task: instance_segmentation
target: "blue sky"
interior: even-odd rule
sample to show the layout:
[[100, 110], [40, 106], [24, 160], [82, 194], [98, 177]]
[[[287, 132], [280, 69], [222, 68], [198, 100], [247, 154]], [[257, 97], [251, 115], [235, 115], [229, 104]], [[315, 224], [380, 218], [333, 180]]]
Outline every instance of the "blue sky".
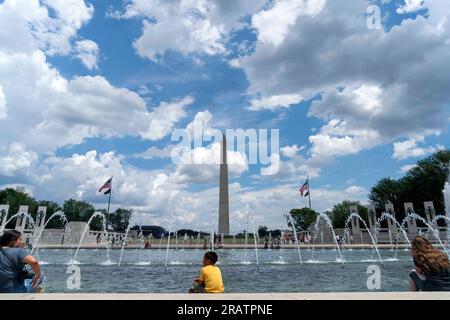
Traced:
[[[310, 174], [314, 208], [323, 212], [344, 199], [366, 202], [369, 189], [382, 177], [400, 178], [407, 168], [438, 149], [449, 147], [450, 92], [447, 59], [450, 55], [448, 23], [449, 5], [446, 1], [395, 0], [371, 1], [296, 0], [250, 1], [115, 1], [51, 0], [41, 1], [8, 0], [0, 2], [0, 21], [18, 26], [16, 32], [0, 32], [0, 124], [3, 143], [0, 149], [0, 186], [22, 185], [37, 198], [61, 202], [70, 197], [93, 202], [99, 208], [104, 208], [106, 199], [95, 191], [110, 176], [114, 176], [113, 206], [134, 208], [136, 222], [166, 225], [173, 221], [186, 227], [209, 229], [211, 212], [218, 204], [218, 166], [203, 164], [175, 165], [170, 156], [172, 130], [188, 128], [198, 119], [211, 129], [280, 129], [280, 168], [274, 175], [260, 175], [265, 166], [245, 163], [245, 156], [230, 148], [230, 157], [237, 162], [230, 169], [231, 228], [239, 229], [246, 217], [245, 204], [249, 204], [255, 223], [278, 227], [282, 220], [282, 213], [295, 206], [307, 206], [307, 200], [299, 198], [297, 189]], [[372, 5], [380, 6], [382, 30], [367, 28], [367, 8]], [[205, 144], [203, 149], [193, 150], [202, 159], [214, 156], [214, 146]]]

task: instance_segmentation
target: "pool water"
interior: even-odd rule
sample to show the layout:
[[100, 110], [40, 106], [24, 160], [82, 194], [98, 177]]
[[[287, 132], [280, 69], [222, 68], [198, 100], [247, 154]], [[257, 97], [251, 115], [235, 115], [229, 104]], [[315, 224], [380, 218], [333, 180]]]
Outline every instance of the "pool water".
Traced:
[[[303, 266], [301, 266], [297, 250], [290, 249], [278, 250], [258, 250], [258, 266], [255, 250], [233, 249], [217, 249], [219, 258], [218, 265], [220, 267], [226, 292], [262, 293], [267, 292], [361, 292], [368, 291], [367, 282], [372, 273], [368, 273], [368, 267], [374, 265], [379, 267], [381, 279], [379, 291], [408, 291], [408, 273], [414, 267], [409, 250], [400, 250], [396, 251], [389, 249], [380, 250], [383, 266], [374, 250], [364, 249], [342, 250], [343, 266], [336, 250], [328, 249], [301, 249], [301, 255]], [[75, 289], [66, 283], [73, 281], [74, 275], [70, 269], [76, 249], [40, 249], [35, 253], [42, 264], [41, 268], [46, 277], [45, 292], [82, 292], [115, 293], [186, 293], [191, 286], [193, 278], [198, 277], [205, 250], [187, 249], [169, 250], [166, 265], [166, 250], [125, 249], [120, 266], [118, 264], [120, 257], [120, 249], [81, 249], [75, 263], [80, 273], [80, 289]]]

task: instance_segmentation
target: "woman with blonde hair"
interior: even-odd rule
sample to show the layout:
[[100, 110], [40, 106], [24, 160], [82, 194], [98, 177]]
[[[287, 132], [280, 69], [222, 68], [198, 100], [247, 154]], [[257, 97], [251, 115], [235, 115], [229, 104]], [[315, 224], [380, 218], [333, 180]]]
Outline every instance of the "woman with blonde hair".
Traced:
[[431, 243], [423, 236], [416, 236], [411, 243], [411, 252], [415, 266], [415, 268], [409, 274], [409, 287], [410, 291], [450, 291], [450, 262], [447, 254], [433, 247]]

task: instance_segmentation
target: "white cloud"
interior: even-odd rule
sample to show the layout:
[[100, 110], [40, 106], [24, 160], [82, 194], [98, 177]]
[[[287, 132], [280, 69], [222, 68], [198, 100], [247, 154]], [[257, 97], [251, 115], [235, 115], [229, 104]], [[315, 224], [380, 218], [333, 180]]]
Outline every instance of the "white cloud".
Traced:
[[7, 117], [7, 104], [5, 95], [4, 95], [2, 86], [0, 84], [0, 120], [8, 118]]
[[261, 168], [261, 175], [264, 176], [272, 176], [276, 175], [279, 171], [280, 163], [280, 155], [277, 153], [272, 153], [270, 156], [270, 163], [268, 167], [265, 167]]
[[140, 132], [140, 133], [143, 138], [147, 138], [151, 140], [158, 140], [166, 136], [172, 131], [175, 124], [186, 115], [185, 107], [193, 103], [194, 101], [193, 97], [187, 96], [182, 99], [169, 103], [163, 102], [148, 115], [145, 120], [149, 121], [150, 125], [148, 129]]
[[357, 195], [362, 195], [367, 194], [367, 190], [362, 187], [354, 185], [349, 187], [344, 191], [348, 194]]
[[273, 6], [252, 16], [252, 25], [258, 32], [258, 40], [264, 43], [270, 43], [275, 46], [277, 46], [281, 44], [289, 31], [289, 28], [293, 26], [299, 16], [304, 15], [314, 16], [321, 11], [327, 0], [279, 0], [274, 2]]
[[397, 8], [397, 13], [402, 14], [414, 12], [418, 11], [425, 8], [424, 4], [424, 0], [405, 0], [405, 4], [404, 5]]
[[197, 112], [194, 118], [186, 127], [187, 131], [193, 139], [201, 139], [208, 135], [212, 135], [214, 129], [211, 127], [212, 123], [213, 115], [207, 110], [203, 111]]
[[302, 100], [302, 96], [295, 94], [286, 94], [282, 95], [275, 95], [251, 100], [251, 105], [248, 109], [254, 111], [259, 111], [267, 109], [273, 111], [282, 108], [287, 108], [294, 104], [299, 104]]
[[[11, 49], [29, 52], [38, 48], [42, 50], [49, 55], [69, 55], [72, 51], [72, 46], [71, 42], [76, 36], [78, 30], [92, 18], [94, 9], [92, 5], [88, 5], [82, 0], [47, 0], [43, 1], [33, 0], [5, 0], [0, 6], [0, 31], [0, 44], [0, 48], [5, 47], [9, 50]], [[11, 25], [14, 25], [14, 32], [11, 32]]]
[[160, 149], [154, 146], [151, 147], [142, 153], [134, 154], [133, 157], [138, 158], [148, 159], [161, 158], [170, 158], [172, 153], [173, 146], [171, 145], [170, 145]]
[[[427, 18], [419, 16], [414, 19], [406, 19], [388, 31], [375, 32], [367, 29], [365, 18], [368, 2], [364, 0], [345, 0], [341, 1], [329, 1], [312, 15], [303, 15], [294, 19], [289, 18], [292, 13], [273, 17], [275, 26], [279, 22], [283, 27], [272, 35], [272, 24], [265, 24], [268, 30], [266, 35], [258, 38], [254, 49], [239, 61], [240, 66], [245, 72], [250, 83], [248, 94], [270, 97], [288, 94], [297, 94], [307, 100], [321, 93], [322, 98], [313, 100], [308, 116], [319, 118], [325, 122], [320, 132], [310, 137], [313, 153], [327, 155], [353, 154], [383, 144], [391, 143], [400, 139], [410, 139], [418, 135], [427, 136], [443, 130], [449, 126], [447, 106], [450, 102], [450, 93], [447, 89], [449, 81], [442, 75], [450, 73], [450, 36], [449, 29], [450, 1], [425, 2], [430, 14]], [[254, 15], [254, 19], [276, 8], [287, 7], [289, 1], [275, 1], [273, 7]]]
[[240, 68], [240, 64], [239, 59], [235, 58], [236, 59], [232, 59], [228, 61], [229, 66], [233, 68]]
[[142, 35], [132, 44], [140, 56], [154, 60], [168, 50], [175, 50], [185, 54], [197, 53], [211, 55], [222, 54], [226, 52], [225, 46], [229, 33], [233, 30], [243, 28], [241, 19], [258, 11], [264, 0], [239, 1], [175, 0], [171, 1], [157, 0], [152, 1], [142, 0], [132, 0], [127, 3], [124, 14], [117, 11], [108, 13], [110, 17], [127, 19], [135, 17], [145, 17], [142, 30]]
[[409, 158], [426, 156], [427, 155], [435, 152], [446, 147], [438, 145], [427, 147], [419, 147], [417, 143], [424, 143], [425, 141], [424, 137], [417, 137], [416, 139], [412, 139], [394, 143], [394, 152], [392, 157], [397, 160], [404, 160]]
[[[78, 144], [91, 137], [122, 137], [126, 135], [138, 136], [145, 139], [158, 140], [170, 133], [173, 127], [185, 114], [184, 108], [193, 102], [192, 98], [188, 96], [181, 99], [169, 102], [163, 102], [151, 111], [147, 109], [146, 101], [136, 93], [125, 88], [117, 88], [110, 84], [104, 77], [98, 76], [92, 77], [88, 76], [75, 78], [68, 80], [61, 76], [58, 71], [49, 65], [44, 54], [38, 50], [30, 54], [25, 53], [8, 54], [0, 51], [0, 81], [4, 94], [8, 99], [8, 117], [6, 125], [0, 127], [0, 132], [5, 142], [22, 141], [30, 148], [40, 152], [50, 152], [59, 147]], [[27, 113], [27, 117], [22, 116]]]
[[99, 50], [98, 46], [94, 41], [88, 40], [82, 40], [76, 42], [75, 49], [75, 56], [80, 59], [84, 66], [90, 70], [98, 68], [97, 62], [99, 57]]
[[[219, 176], [219, 170], [221, 147], [221, 143], [214, 143], [208, 147], [201, 147], [185, 150], [184, 156], [187, 161], [181, 162], [177, 165], [176, 171], [171, 178], [178, 183], [211, 183], [218, 182]], [[236, 151], [228, 150], [227, 155], [229, 175], [232, 177], [237, 177], [248, 170], [248, 163], [246, 155]]]
[[380, 143], [380, 135], [377, 131], [368, 129], [350, 129], [345, 122], [341, 122], [335, 119], [333, 119], [326, 125], [315, 135], [309, 137], [309, 141], [312, 143], [311, 152], [314, 156], [326, 156], [324, 157], [340, 156], [350, 154], [355, 154], [364, 149], [372, 148], [373, 147]]
[[414, 164], [409, 164], [411, 165], [405, 165], [401, 167], [399, 172], [397, 173], [403, 173], [403, 174], [408, 172], [410, 170], [416, 167], [418, 165]]
[[31, 167], [33, 162], [37, 159], [37, 153], [27, 150], [24, 145], [18, 142], [13, 142], [9, 147], [8, 153], [2, 157], [0, 153], [0, 173], [9, 176], [13, 176], [17, 171], [25, 169]]
[[371, 84], [364, 84], [347, 87], [341, 90], [335, 90], [327, 92], [323, 95], [321, 100], [313, 102], [308, 115], [313, 116], [328, 121], [333, 117], [348, 118], [353, 118], [359, 121], [368, 120], [372, 119], [380, 115], [383, 111], [383, 91], [379, 86]]
[[213, 25], [208, 21], [200, 20], [194, 16], [191, 17], [187, 16], [182, 18], [181, 24], [173, 23], [173, 20], [166, 20], [156, 23], [151, 23], [144, 20], [143, 32], [142, 36], [132, 44], [140, 56], [155, 60], [158, 54], [162, 54], [167, 50], [178, 50], [184, 54], [193, 53], [205, 53], [209, 55], [221, 54], [225, 52], [225, 48], [222, 43], [223, 31], [219, 28]]
[[291, 158], [293, 158], [298, 152], [304, 148], [305, 147], [298, 147], [297, 145], [293, 145], [291, 146], [287, 146], [280, 148], [281, 154], [286, 157]]

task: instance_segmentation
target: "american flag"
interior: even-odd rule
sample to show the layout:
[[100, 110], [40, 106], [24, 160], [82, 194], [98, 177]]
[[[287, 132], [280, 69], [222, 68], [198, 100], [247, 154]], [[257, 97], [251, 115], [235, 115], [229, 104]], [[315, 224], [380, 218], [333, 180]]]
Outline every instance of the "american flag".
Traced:
[[[309, 192], [308, 193], [309, 189], [309, 182], [307, 179], [306, 181], [303, 185], [298, 191], [299, 191], [302, 197], [307, 196]], [[303, 193], [306, 191], [306, 194]]]
[[[102, 193], [105, 194], [109, 194], [111, 192], [112, 182], [112, 177], [104, 183], [100, 188], [100, 189], [97, 191]], [[104, 191], [105, 190], [107, 191]]]

